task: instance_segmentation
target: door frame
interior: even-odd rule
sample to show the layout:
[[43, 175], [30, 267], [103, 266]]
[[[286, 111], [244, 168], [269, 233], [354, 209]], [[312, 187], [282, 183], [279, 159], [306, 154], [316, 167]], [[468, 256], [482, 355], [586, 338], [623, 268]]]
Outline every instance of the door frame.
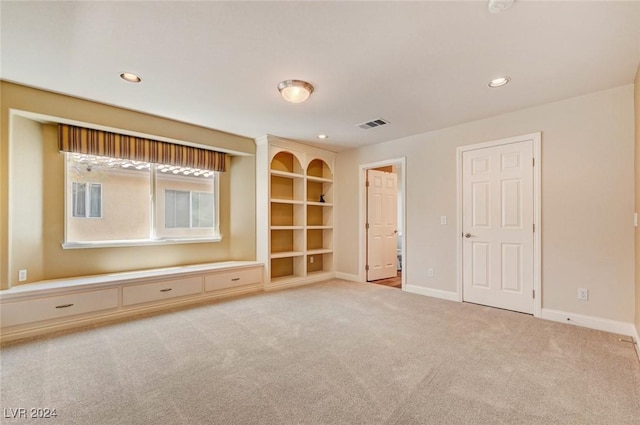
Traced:
[[404, 292], [406, 285], [406, 266], [407, 262], [406, 239], [406, 173], [406, 157], [397, 158], [359, 165], [359, 256], [358, 277], [360, 282], [366, 282], [366, 272], [365, 268], [366, 264], [367, 244], [366, 224], [367, 210], [366, 203], [367, 199], [366, 182], [366, 173], [368, 169], [373, 169], [386, 166], [400, 166], [400, 170], [399, 174], [400, 180], [398, 187], [401, 194], [401, 210], [402, 223], [401, 227], [402, 237], [401, 247], [402, 251], [402, 289]]
[[533, 317], [540, 317], [542, 308], [541, 269], [541, 236], [542, 232], [541, 213], [541, 169], [542, 165], [541, 144], [541, 131], [517, 136], [469, 145], [461, 146], [456, 149], [457, 198], [457, 300], [463, 302], [463, 246], [462, 242], [463, 204], [463, 153], [469, 151], [515, 143], [529, 140], [533, 142], [534, 171], [533, 180], [534, 201], [533, 210], [533, 217], [535, 228], [533, 244], [533, 254], [534, 258], [533, 271], [533, 285], [535, 293], [533, 313]]

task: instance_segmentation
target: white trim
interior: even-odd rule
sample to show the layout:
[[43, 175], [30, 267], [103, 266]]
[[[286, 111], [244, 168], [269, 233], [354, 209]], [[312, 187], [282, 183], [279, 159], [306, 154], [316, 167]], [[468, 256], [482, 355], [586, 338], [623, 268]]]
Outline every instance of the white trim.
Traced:
[[544, 308], [543, 308], [541, 312], [540, 318], [547, 320], [575, 325], [618, 334], [628, 336], [634, 335], [635, 331], [635, 326], [629, 322], [623, 322], [591, 316]]
[[456, 292], [424, 287], [415, 285], [407, 284], [404, 290], [407, 292], [431, 297], [441, 299], [458, 302], [458, 295]]
[[355, 274], [346, 273], [340, 272], [336, 272], [336, 278], [339, 279], [361, 283], [362, 281], [359, 275]]
[[535, 161], [533, 181], [534, 189], [534, 208], [533, 217], [535, 228], [533, 253], [534, 257], [533, 286], [535, 293], [533, 313], [534, 317], [541, 317], [542, 311], [542, 284], [541, 277], [542, 273], [541, 259], [542, 255], [541, 248], [541, 236], [542, 232], [541, 213], [541, 167], [542, 163], [541, 146], [541, 132], [537, 132], [493, 141], [457, 147], [456, 155], [457, 188], [456, 192], [457, 200], [457, 279], [456, 292], [458, 301], [463, 302], [463, 286], [462, 241], [461, 236], [463, 231], [462, 226], [463, 215], [462, 206], [462, 175], [463, 171], [462, 156], [463, 152], [531, 140], [533, 144], [533, 156]]
[[138, 240], [121, 240], [107, 241], [85, 242], [67, 242], [60, 245], [64, 249], [80, 249], [103, 248], [120, 247], [143, 246], [182, 244], [207, 243], [216, 243], [222, 241], [222, 237], [206, 237], [204, 238], [183, 238], [161, 239], [154, 240], [150, 239]]
[[406, 193], [407, 180], [406, 157], [391, 159], [359, 165], [359, 257], [358, 272], [359, 282], [366, 282], [366, 276], [365, 270], [366, 260], [366, 234], [365, 230], [366, 218], [366, 192], [365, 188], [366, 176], [366, 170], [374, 168], [378, 168], [383, 166], [398, 165], [401, 167], [400, 174], [401, 178], [402, 208], [402, 226], [401, 230], [402, 238], [402, 254], [403, 258], [402, 289], [405, 290], [406, 285], [407, 254], [406, 243], [407, 239], [406, 226], [406, 209], [407, 191]]

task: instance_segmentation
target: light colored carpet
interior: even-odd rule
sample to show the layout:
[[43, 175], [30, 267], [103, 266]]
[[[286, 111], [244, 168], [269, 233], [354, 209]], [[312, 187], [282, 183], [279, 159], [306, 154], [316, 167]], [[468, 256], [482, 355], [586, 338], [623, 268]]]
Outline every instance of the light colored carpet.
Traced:
[[[575, 424], [640, 425], [640, 366], [631, 344], [618, 342], [616, 335], [547, 321], [512, 312], [409, 294], [389, 287], [336, 280], [291, 290], [246, 296], [29, 341], [3, 345], [1, 352], [1, 408], [56, 408], [58, 416], [38, 423], [77, 424], [489, 424]], [[2, 419], [3, 424], [26, 423], [24, 419]]]

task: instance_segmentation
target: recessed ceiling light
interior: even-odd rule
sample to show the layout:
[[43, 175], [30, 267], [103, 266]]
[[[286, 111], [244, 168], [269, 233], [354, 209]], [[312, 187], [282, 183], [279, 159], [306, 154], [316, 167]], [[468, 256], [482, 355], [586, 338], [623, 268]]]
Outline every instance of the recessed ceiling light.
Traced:
[[124, 72], [120, 74], [120, 77], [124, 80], [130, 82], [137, 83], [141, 82], [141, 77], [133, 73], [128, 72]]
[[285, 80], [278, 84], [278, 89], [284, 99], [292, 103], [299, 103], [303, 102], [308, 99], [311, 94], [314, 90], [313, 86], [309, 83], [301, 80]]
[[325, 134], [319, 134], [317, 137], [320, 139], [326, 139], [329, 137]]
[[505, 85], [510, 82], [510, 77], [506, 76], [502, 77], [500, 77], [492, 80], [488, 85], [493, 88], [500, 87]]

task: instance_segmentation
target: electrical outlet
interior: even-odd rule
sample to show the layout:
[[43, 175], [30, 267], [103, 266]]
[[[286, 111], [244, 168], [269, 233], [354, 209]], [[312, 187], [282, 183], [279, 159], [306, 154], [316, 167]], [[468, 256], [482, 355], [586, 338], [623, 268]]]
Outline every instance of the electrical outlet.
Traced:
[[434, 277], [434, 269], [432, 268], [428, 268], [427, 273], [429, 278], [430, 277]]
[[309, 258], [311, 264], [315, 263], [314, 262], [314, 258], [315, 257], [311, 256]]
[[441, 216], [440, 219], [440, 224], [442, 225], [446, 225], [447, 223], [447, 216]]
[[23, 270], [19, 270], [18, 277], [18, 281], [22, 282], [27, 280], [27, 270], [25, 269], [21, 269]]
[[578, 291], [578, 299], [581, 300], [585, 300], [585, 301], [589, 299], [589, 293], [588, 289], [584, 288], [579, 288]]

